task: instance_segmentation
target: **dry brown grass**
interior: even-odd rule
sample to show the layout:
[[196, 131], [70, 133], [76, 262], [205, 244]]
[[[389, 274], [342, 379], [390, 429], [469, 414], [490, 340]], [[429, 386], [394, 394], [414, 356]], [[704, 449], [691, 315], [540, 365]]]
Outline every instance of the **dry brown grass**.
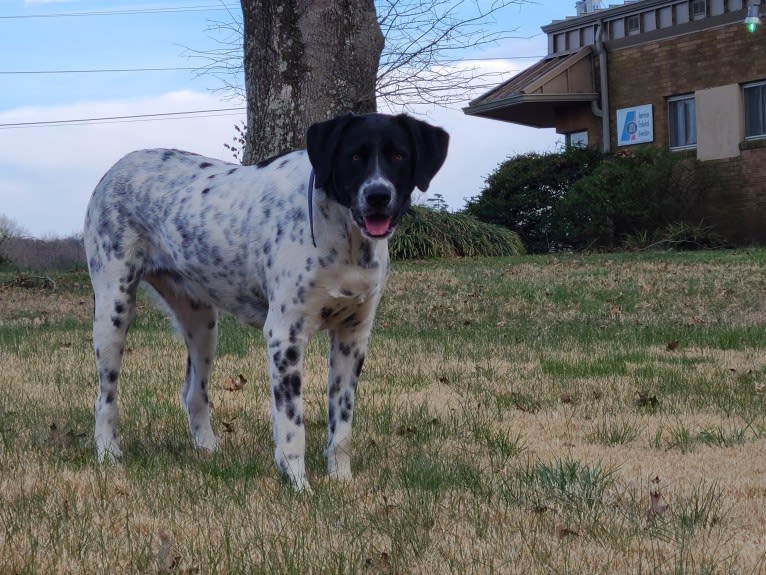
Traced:
[[[326, 340], [312, 342], [306, 361], [309, 473], [316, 492], [310, 496], [295, 495], [273, 468], [265, 358], [259, 335], [225, 320], [211, 395], [221, 451], [209, 457], [193, 451], [177, 396], [185, 355], [160, 315], [145, 304], [129, 337], [122, 390], [124, 464], [99, 468], [93, 453], [91, 410], [96, 390], [89, 330], [91, 300], [82, 275], [57, 278], [56, 289], [0, 288], [0, 573], [758, 573], [765, 570], [766, 528], [766, 361], [764, 251], [707, 254], [577, 257], [412, 263], [398, 265], [380, 313], [362, 383], [355, 420], [354, 483], [337, 485], [324, 477], [324, 465]], [[241, 374], [249, 381], [240, 392], [226, 391], [226, 380]]]

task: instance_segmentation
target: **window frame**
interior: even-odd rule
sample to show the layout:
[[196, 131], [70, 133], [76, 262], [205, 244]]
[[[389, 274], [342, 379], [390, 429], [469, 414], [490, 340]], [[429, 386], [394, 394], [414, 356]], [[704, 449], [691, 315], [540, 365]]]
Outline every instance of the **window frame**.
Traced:
[[[588, 131], [586, 130], [576, 130], [565, 134], [565, 144], [567, 148], [572, 147], [578, 147], [587, 148], [589, 144]], [[573, 142], [573, 137], [579, 138], [578, 140]]]
[[[742, 88], [744, 132], [746, 141], [766, 139], [766, 80], [743, 84]], [[757, 89], [759, 93], [760, 107], [758, 111], [760, 117], [758, 121], [760, 131], [756, 133], [752, 133], [748, 134], [748, 127], [749, 111], [747, 90]]]
[[[668, 146], [671, 151], [678, 151], [696, 149], [697, 145], [696, 101], [694, 93], [688, 93], [667, 98], [667, 107], [668, 121], [667, 125], [668, 137]], [[693, 106], [693, 116], [691, 116], [693, 123], [693, 142], [688, 138], [688, 134], [686, 134], [683, 142], [674, 142], [674, 136], [678, 135], [676, 129], [677, 115], [677, 111], [679, 103], [691, 103]], [[684, 118], [684, 124], [688, 123], [689, 117], [685, 113]], [[684, 110], [687, 111], [688, 107], [684, 106]], [[683, 132], [689, 132], [686, 128]]]

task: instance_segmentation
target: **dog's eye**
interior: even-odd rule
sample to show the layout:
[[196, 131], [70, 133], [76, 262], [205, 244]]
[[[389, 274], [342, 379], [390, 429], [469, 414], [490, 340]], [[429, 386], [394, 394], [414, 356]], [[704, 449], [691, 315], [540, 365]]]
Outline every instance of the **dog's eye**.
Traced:
[[351, 160], [353, 163], [357, 163], [361, 161], [361, 156], [359, 153], [355, 153], [351, 155]]
[[403, 154], [399, 152], [396, 152], [392, 154], [392, 160], [395, 162], [400, 162], [404, 160], [404, 154]]

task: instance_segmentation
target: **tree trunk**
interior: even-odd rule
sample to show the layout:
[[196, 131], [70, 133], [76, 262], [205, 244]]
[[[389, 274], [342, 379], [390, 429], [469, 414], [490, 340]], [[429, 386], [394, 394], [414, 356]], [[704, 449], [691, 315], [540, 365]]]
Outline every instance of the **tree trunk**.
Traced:
[[373, 0], [241, 0], [244, 28], [244, 63], [247, 100], [247, 128], [243, 164], [250, 164], [285, 151], [305, 147], [305, 131], [311, 123], [324, 120], [344, 112], [362, 113], [375, 111], [375, 84], [383, 38], [377, 19]]

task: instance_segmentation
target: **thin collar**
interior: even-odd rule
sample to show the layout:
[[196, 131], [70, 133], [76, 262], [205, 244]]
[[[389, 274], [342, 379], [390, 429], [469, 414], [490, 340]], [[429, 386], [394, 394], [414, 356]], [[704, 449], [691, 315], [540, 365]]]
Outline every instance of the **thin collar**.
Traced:
[[314, 229], [313, 206], [313, 194], [315, 187], [315, 173], [312, 167], [309, 179], [308, 186], [307, 194], [308, 202], [308, 213], [312, 243], [315, 248], [318, 247], [315, 240]]

